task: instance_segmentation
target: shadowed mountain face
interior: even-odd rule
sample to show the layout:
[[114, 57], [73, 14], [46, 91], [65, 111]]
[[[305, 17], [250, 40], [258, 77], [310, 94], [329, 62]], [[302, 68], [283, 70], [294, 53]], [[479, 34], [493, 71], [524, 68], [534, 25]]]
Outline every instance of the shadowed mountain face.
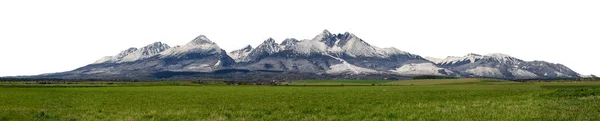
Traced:
[[[427, 75], [461, 77], [483, 77], [513, 79], [564, 78], [572, 78], [579, 77], [579, 74], [560, 64], [556, 64], [540, 61], [526, 61], [503, 54], [492, 54], [486, 55], [470, 54], [459, 57], [450, 57], [443, 59], [426, 58], [394, 48], [381, 48], [373, 46], [351, 33], [333, 34], [326, 30], [311, 39], [299, 40], [291, 38], [285, 40], [280, 44], [270, 37], [255, 48], [250, 46], [227, 53], [205, 36], [201, 35], [184, 45], [172, 47], [162, 43], [157, 42], [141, 48], [129, 48], [114, 56], [105, 57], [92, 64], [67, 72], [40, 75], [35, 77], [56, 78], [76, 78], [85, 79], [89, 78], [100, 79], [106, 78], [117, 79], [152, 79], [168, 77], [176, 77], [180, 79], [201, 79], [205, 77], [229, 79], [242, 79], [242, 77], [265, 79], [272, 79], [271, 77], [257, 76], [255, 75], [274, 75], [258, 73], [280, 73], [281, 78], [290, 77], [297, 79], [304, 77], [308, 79], [319, 78], [344, 78], [357, 79], [354, 77], [367, 77], [364, 75], [383, 75], [380, 77], [385, 79], [385, 75], [405, 77]], [[183, 74], [176, 76], [167, 74]]]

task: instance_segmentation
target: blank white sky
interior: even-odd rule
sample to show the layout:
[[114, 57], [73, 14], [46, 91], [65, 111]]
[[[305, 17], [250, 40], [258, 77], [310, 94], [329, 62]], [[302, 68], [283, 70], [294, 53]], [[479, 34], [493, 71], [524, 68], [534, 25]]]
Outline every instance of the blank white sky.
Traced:
[[325, 29], [335, 33], [351, 32], [373, 45], [381, 47], [393, 47], [423, 56], [428, 56], [442, 58], [448, 56], [462, 56], [468, 53], [504, 53], [526, 60], [542, 60], [563, 64], [582, 74], [600, 74], [598, 58], [600, 35], [600, 1], [596, 0], [411, 0], [404, 1], [396, 0], [383, 1], [377, 0], [352, 1], [348, 0], [300, 0], [296, 1], [276, 0], [236, 0], [193, 1], [115, 0], [89, 1], [84, 0], [1, 0], [0, 5], [0, 53], [0, 76], [28, 75], [55, 72], [68, 71], [91, 63], [104, 56], [114, 55], [130, 47], [141, 47], [156, 41], [162, 41], [172, 46], [185, 44], [202, 33], [228, 51], [241, 48], [248, 44], [256, 46], [269, 37], [273, 37], [278, 43], [287, 38], [310, 39]]

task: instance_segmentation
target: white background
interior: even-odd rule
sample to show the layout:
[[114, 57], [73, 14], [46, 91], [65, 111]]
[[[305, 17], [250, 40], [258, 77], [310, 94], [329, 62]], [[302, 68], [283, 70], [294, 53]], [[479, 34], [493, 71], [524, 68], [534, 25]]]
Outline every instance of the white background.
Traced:
[[492, 53], [502, 53], [526, 60], [541, 60], [563, 64], [582, 74], [593, 74], [600, 75], [600, 67], [598, 42], [600, 38], [600, 1], [596, 0], [415, 0], [406, 1], [394, 0], [385, 1], [371, 0], [354, 1], [346, 0], [302, 0], [296, 1], [274, 0], [241, 0], [189, 1], [167, 0], [163, 1], [143, 0], [136, 1], [116, 0], [89, 1], [82, 0], [1, 0], [0, 5], [0, 76], [29, 75], [54, 72], [68, 71], [91, 63], [104, 56], [114, 55], [130, 47], [141, 47], [156, 41], [161, 41], [172, 46], [185, 44], [202, 33], [228, 51], [241, 48], [248, 44], [255, 46], [271, 36], [279, 42], [286, 38], [310, 39], [326, 29], [334, 33], [351, 32], [373, 45], [381, 47], [393, 47], [423, 56], [428, 56], [442, 58], [448, 56], [461, 56], [471, 53], [487, 54]]

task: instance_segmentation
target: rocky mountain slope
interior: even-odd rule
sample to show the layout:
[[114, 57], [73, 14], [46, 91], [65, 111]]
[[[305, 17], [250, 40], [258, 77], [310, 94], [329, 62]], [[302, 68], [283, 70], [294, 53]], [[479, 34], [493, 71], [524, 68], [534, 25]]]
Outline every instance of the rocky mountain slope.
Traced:
[[550, 78], [574, 78], [579, 77], [579, 74], [573, 71], [567, 67], [561, 64], [557, 64], [541, 61], [525, 61], [508, 55], [495, 53], [496, 54], [481, 55], [472, 53], [467, 55], [458, 57], [459, 56], [451, 56], [437, 61], [436, 64], [441, 67], [449, 69], [459, 73], [464, 77], [481, 77], [498, 78], [521, 79]]

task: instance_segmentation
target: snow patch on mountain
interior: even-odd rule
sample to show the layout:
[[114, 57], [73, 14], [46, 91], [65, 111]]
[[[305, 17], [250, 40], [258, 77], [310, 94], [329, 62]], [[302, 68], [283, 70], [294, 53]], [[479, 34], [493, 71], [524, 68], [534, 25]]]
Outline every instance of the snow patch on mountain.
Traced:
[[303, 40], [299, 42], [294, 46], [290, 47], [290, 49], [297, 53], [309, 55], [312, 53], [325, 53], [327, 49], [327, 45], [325, 45], [325, 43], [315, 40]]
[[482, 59], [483, 57], [482, 55], [470, 53], [471, 54], [469, 54], [465, 56], [459, 57], [461, 56], [449, 56], [446, 58], [439, 61], [438, 62], [437, 64], [444, 65], [450, 65], [462, 62], [468, 61], [469, 63], [473, 63], [477, 60]]
[[490, 67], [477, 67], [475, 68], [466, 70], [466, 72], [480, 77], [495, 77], [500, 78], [504, 77], [504, 76], [499, 69]]
[[348, 63], [341, 63], [343, 64], [338, 64], [330, 66], [331, 69], [327, 70], [326, 73], [331, 74], [338, 74], [350, 72], [354, 74], [364, 74], [373, 73], [377, 73], [378, 71], [370, 69], [358, 67]]
[[555, 70], [555, 75], [556, 73], [557, 77], [573, 77], [566, 74], [556, 71]]
[[300, 41], [294, 38], [289, 38], [285, 39], [280, 45], [280, 48], [284, 49], [282, 50], [286, 50], [291, 49], [289, 48], [295, 45], [299, 42], [300, 42]]
[[196, 70], [210, 70], [212, 67], [210, 65], [206, 64], [191, 64], [184, 67], [184, 69], [188, 71], [193, 70], [191, 71]]
[[355, 57], [358, 56], [367, 57], [380, 56], [378, 52], [377, 53], [377, 49], [369, 45], [363, 41], [355, 37], [352, 37], [346, 44], [341, 47], [345, 52], [351, 56]]
[[130, 48], [120, 52], [120, 53], [114, 56], [108, 56], [104, 57], [99, 60], [98, 60], [92, 64], [107, 63], [115, 63], [119, 62], [122, 58], [138, 50], [137, 48], [132, 48], [134, 47]]
[[437, 66], [432, 63], [413, 63], [409, 64], [406, 64], [401, 67], [396, 69], [397, 70], [390, 70], [390, 71], [403, 75], [430, 75], [445, 76], [453, 73], [452, 71], [442, 68], [437, 67]]
[[327, 70], [326, 73], [333, 74], [349, 73], [348, 72], [355, 74], [373, 73], [377, 73], [378, 71], [370, 69], [359, 67], [351, 64], [340, 58], [335, 57], [333, 56], [329, 56], [343, 63], [339, 64], [338, 64], [330, 66], [331, 69]]
[[511, 74], [517, 78], [525, 78], [523, 79], [530, 78], [535, 78], [539, 77], [535, 74], [529, 71], [520, 69], [512, 69], [508, 71], [512, 73]]
[[249, 45], [244, 48], [237, 50], [227, 53], [231, 58], [237, 62], [245, 61], [244, 58], [245, 60], [253, 49], [250, 45]]
[[447, 58], [440, 60], [442, 61], [437, 61], [437, 64], [444, 65], [450, 65], [455, 64], [468, 62], [469, 63], [474, 63], [477, 61], [485, 59], [488, 60], [493, 60], [502, 63], [511, 63], [518, 64], [522, 62], [524, 62], [523, 61], [514, 57], [509, 56], [509, 55], [497, 53], [494, 53], [486, 55], [482, 55], [471, 53], [465, 56], [448, 56]]
[[111, 62], [117, 60], [112, 56], [106, 56], [98, 60], [91, 64], [97, 64]]
[[221, 66], [221, 60], [219, 60], [212, 66], [217, 67]]

